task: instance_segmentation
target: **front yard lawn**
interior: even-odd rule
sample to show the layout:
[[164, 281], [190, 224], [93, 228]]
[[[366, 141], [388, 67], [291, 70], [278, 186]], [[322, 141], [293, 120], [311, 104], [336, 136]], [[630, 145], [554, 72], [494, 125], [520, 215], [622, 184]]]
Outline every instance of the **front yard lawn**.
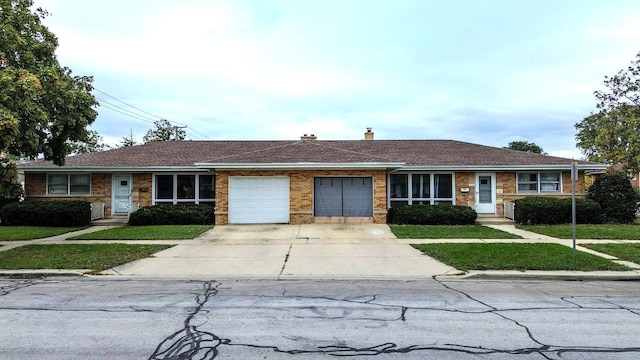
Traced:
[[0, 226], [0, 241], [11, 241], [30, 240], [44, 238], [58, 235], [83, 229], [87, 227], [51, 227], [29, 226]]
[[618, 271], [630, 270], [627, 267], [595, 255], [578, 251], [575, 261], [572, 257], [572, 248], [558, 244], [542, 243], [441, 243], [437, 244], [414, 244], [413, 247], [442, 262], [461, 270], [545, 270], [549, 271], [558, 270], [585, 271], [613, 270]]
[[152, 225], [148, 226], [126, 226], [98, 231], [80, 235], [69, 238], [66, 240], [175, 240], [192, 239], [213, 227], [210, 225]]
[[620, 259], [632, 262], [640, 265], [640, 243], [622, 244], [618, 244], [606, 243], [604, 244], [581, 244], [581, 246], [600, 252], [614, 256]]
[[[629, 239], [633, 240], [640, 239], [640, 225], [620, 224], [578, 224], [576, 227], [576, 238], [581, 239]], [[562, 239], [572, 239], [572, 225], [516, 225], [517, 228]]]
[[520, 236], [509, 233], [488, 227], [479, 225], [390, 225], [390, 228], [394, 235], [400, 238], [431, 239], [454, 239], [458, 238], [463, 239], [521, 239]]
[[171, 245], [139, 245], [117, 244], [60, 244], [38, 245], [33, 244], [14, 248], [0, 253], [0, 269], [10, 270], [23, 269], [91, 269], [97, 272], [139, 259], [147, 257], [151, 254], [171, 247]]

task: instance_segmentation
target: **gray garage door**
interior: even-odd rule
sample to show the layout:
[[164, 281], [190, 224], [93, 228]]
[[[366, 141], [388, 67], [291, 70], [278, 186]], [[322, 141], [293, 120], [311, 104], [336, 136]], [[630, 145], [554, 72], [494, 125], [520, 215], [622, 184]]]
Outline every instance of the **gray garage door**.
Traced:
[[356, 217], [373, 217], [373, 193], [372, 178], [368, 177], [318, 177], [314, 179], [314, 215], [324, 217], [333, 216]]

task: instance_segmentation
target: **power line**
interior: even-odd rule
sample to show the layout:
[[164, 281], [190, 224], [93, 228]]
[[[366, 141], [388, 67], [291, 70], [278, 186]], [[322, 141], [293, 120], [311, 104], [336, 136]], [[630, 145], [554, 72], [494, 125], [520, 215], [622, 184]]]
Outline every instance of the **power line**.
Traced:
[[[95, 90], [104, 95], [116, 101], [134, 109], [138, 111], [156, 118], [162, 120], [166, 120], [172, 123], [177, 124], [189, 129], [192, 132], [202, 136], [206, 141], [209, 137], [196, 130], [184, 123], [177, 122], [168, 120], [164, 117], [153, 114], [121, 100], [109, 94], [94, 87], [94, 91]], [[103, 99], [97, 97], [100, 102], [111, 106], [101, 105], [108, 109], [133, 118], [150, 123], [155, 123], [155, 121], [143, 115], [136, 113], [121, 106], [112, 103]]]
[[163, 117], [153, 114], [138, 108], [121, 100], [94, 87], [94, 91], [95, 90], [121, 103], [139, 111], [148, 115], [150, 115], [159, 119], [164, 119]]
[[[100, 105], [105, 106], [105, 108], [109, 109], [134, 118], [148, 122], [153, 123], [155, 120], [152, 119], [136, 113], [129, 110], [125, 108], [97, 97], [97, 98], [100, 102]], [[115, 110], [114, 108], [120, 109], [120, 111]], [[104, 104], [107, 104], [111, 106], [107, 106]]]

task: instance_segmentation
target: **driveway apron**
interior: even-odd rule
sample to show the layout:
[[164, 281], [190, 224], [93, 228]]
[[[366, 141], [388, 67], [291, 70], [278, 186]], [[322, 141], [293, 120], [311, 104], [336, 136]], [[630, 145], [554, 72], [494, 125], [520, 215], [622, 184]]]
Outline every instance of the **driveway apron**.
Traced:
[[387, 225], [371, 224], [305, 224], [301, 225], [233, 225], [217, 226], [193, 240], [184, 241], [170, 249], [156, 253], [153, 257], [139, 260], [102, 272], [106, 274], [151, 277], [189, 277], [266, 278], [284, 279], [289, 278], [371, 278], [375, 279], [394, 278], [426, 278], [434, 276], [457, 273], [456, 269], [432, 259], [406, 244], [399, 243]]

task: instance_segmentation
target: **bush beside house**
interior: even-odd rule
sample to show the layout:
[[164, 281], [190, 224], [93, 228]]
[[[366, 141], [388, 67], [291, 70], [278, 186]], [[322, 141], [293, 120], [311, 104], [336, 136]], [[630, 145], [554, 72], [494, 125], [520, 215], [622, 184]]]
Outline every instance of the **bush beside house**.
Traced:
[[477, 213], [469, 207], [465, 206], [443, 205], [431, 206], [433, 205], [403, 205], [405, 206], [392, 207], [388, 212], [387, 218], [389, 223], [403, 225], [474, 225], [477, 217]]
[[12, 226], [38, 226], [61, 227], [72, 227], [89, 225], [91, 221], [91, 206], [89, 202], [83, 201], [27, 201], [10, 203], [4, 206], [0, 211], [3, 225]]
[[178, 204], [176, 205], [156, 205], [142, 208], [130, 214], [129, 221], [129, 225], [135, 226], [154, 225], [209, 225], [214, 223], [214, 210], [213, 206], [204, 204], [197, 205], [193, 204]]
[[[515, 200], [515, 211], [514, 220], [517, 224], [536, 225], [566, 224], [572, 222], [572, 199], [568, 198], [560, 199], [544, 197], [529, 197]], [[593, 200], [583, 199], [576, 199], [576, 222], [584, 224], [588, 223], [592, 224], [601, 222], [602, 210], [599, 204]]]

